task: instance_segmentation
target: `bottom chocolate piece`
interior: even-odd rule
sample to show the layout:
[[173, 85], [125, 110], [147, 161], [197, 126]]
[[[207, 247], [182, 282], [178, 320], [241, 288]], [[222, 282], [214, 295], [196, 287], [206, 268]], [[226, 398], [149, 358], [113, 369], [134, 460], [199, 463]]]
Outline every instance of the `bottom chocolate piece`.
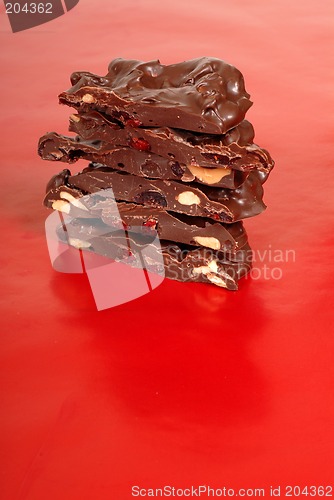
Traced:
[[196, 247], [157, 239], [155, 234], [140, 233], [123, 230], [117, 230], [106, 232], [106, 225], [97, 220], [81, 219], [72, 219], [59, 228], [58, 237], [72, 246], [86, 250], [135, 267], [145, 267], [147, 271], [164, 275], [168, 278], [184, 282], [202, 282], [216, 285], [231, 290], [238, 290], [238, 280], [246, 275], [251, 269], [252, 251], [247, 242], [236, 253], [231, 254], [204, 247]]

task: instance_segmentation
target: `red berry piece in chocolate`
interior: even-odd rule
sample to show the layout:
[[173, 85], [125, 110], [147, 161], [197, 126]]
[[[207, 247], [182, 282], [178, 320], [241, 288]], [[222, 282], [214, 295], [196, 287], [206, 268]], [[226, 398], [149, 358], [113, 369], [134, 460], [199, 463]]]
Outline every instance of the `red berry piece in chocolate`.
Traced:
[[143, 221], [143, 226], [149, 228], [155, 229], [157, 224], [157, 220], [151, 217], [148, 219], [144, 222]]
[[150, 145], [145, 139], [132, 137], [130, 141], [130, 146], [140, 151], [150, 151], [151, 147]]
[[130, 118], [132, 119], [128, 119], [125, 123], [127, 127], [128, 126], [134, 128], [140, 127], [142, 124], [143, 123], [139, 120], [134, 118]]

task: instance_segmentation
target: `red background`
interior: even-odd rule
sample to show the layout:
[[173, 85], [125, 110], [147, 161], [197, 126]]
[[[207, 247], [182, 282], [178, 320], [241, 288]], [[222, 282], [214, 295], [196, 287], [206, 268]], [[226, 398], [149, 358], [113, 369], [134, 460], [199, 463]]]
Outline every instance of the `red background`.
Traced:
[[[1, 499], [54, 500], [131, 499], [131, 486], [160, 487], [169, 484], [179, 487], [202, 484], [243, 488], [295, 485], [325, 485], [334, 483], [333, 430], [333, 183], [333, 4], [332, 0], [277, 1], [259, 0], [158, 1], [154, 0], [81, 1], [71, 12], [45, 25], [13, 35], [1, 6], [1, 148], [2, 254], [1, 374], [2, 394], [1, 427]], [[270, 151], [277, 164], [265, 188], [266, 213], [246, 222], [252, 247], [257, 251], [294, 249], [297, 259], [281, 263], [266, 262], [269, 267], [282, 267], [282, 279], [256, 279], [243, 281], [235, 294], [209, 285], [184, 284], [167, 280], [151, 293], [132, 302], [97, 313], [86, 276], [58, 274], [50, 266], [44, 235], [44, 221], [48, 213], [41, 205], [46, 181], [63, 166], [41, 161], [35, 151], [39, 136], [52, 129], [66, 134], [69, 109], [57, 105], [57, 93], [69, 87], [69, 73], [83, 69], [103, 74], [112, 57], [148, 59], [159, 58], [166, 64], [204, 55], [220, 57], [236, 65], [243, 73], [254, 103], [247, 116], [256, 129], [256, 142]]]

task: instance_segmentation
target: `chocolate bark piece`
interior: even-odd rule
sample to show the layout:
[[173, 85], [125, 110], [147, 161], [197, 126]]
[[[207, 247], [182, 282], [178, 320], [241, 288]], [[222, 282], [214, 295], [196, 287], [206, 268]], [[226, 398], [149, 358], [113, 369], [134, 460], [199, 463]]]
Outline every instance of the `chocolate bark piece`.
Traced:
[[[61, 240], [77, 248], [81, 248], [109, 258], [116, 261], [120, 261], [135, 267], [143, 267], [142, 250], [148, 246], [150, 247], [145, 259], [146, 269], [151, 272], [164, 273], [167, 278], [187, 282], [191, 281], [209, 283], [231, 290], [237, 290], [239, 279], [247, 274], [251, 270], [252, 252], [247, 243], [233, 255], [208, 248], [178, 244], [165, 240], [161, 240], [159, 245], [154, 244], [154, 238], [144, 234], [128, 233], [124, 236], [124, 230], [118, 231], [104, 232], [106, 227], [102, 227], [87, 219], [75, 219], [65, 224], [67, 231], [59, 230], [58, 235]], [[164, 269], [160, 267], [161, 253], [163, 257]], [[70, 238], [64, 239], [65, 234], [71, 234]]]
[[[247, 236], [242, 223], [226, 224], [212, 221], [206, 218], [189, 216], [166, 211], [161, 208], [118, 202], [108, 196], [104, 197], [102, 191], [92, 195], [80, 196], [77, 190], [69, 188], [64, 190], [56, 178], [55, 186], [50, 185], [45, 200], [46, 206], [57, 209], [73, 218], [82, 218], [97, 219], [99, 223], [118, 229], [126, 228], [128, 232], [144, 231], [148, 233], [154, 231], [162, 239], [198, 246], [203, 246], [218, 250], [222, 250], [234, 253], [247, 242]], [[62, 175], [66, 175], [65, 171]]]
[[[147, 232], [156, 231], [160, 239], [197, 246], [201, 246], [233, 253], [247, 242], [247, 236], [241, 221], [233, 224], [225, 224], [212, 221], [206, 218], [190, 216], [167, 211], [159, 208], [150, 207], [128, 203], [117, 202], [117, 205], [123, 226], [130, 232], [135, 231], [137, 227], [144, 228]], [[90, 206], [89, 210], [92, 214], [96, 213], [106, 225], [119, 224], [119, 220], [112, 209], [110, 211], [110, 203], [106, 200], [99, 200], [94, 207]]]
[[[179, 180], [185, 182], [195, 181], [203, 184], [232, 189], [240, 186], [245, 180], [249, 172], [244, 172], [227, 168], [207, 168], [192, 166], [187, 166], [170, 157], [164, 158], [156, 154], [128, 147], [114, 146], [102, 141], [85, 141], [78, 137], [74, 138], [51, 132], [40, 138], [38, 150], [39, 154], [44, 160], [59, 161], [69, 163], [73, 163], [80, 159], [84, 159], [107, 166], [120, 169], [137, 176], [170, 180]], [[267, 176], [267, 172], [263, 172], [263, 176]]]
[[107, 142], [109, 146], [127, 146], [139, 150], [158, 154], [164, 158], [168, 158], [185, 165], [192, 171], [197, 171], [196, 167], [217, 167], [242, 171], [261, 170], [268, 172], [273, 168], [273, 161], [268, 152], [253, 143], [254, 135], [254, 130], [249, 121], [245, 120], [236, 127], [223, 135], [214, 135], [200, 134], [183, 130], [165, 127], [148, 129], [149, 128], [122, 127], [109, 120], [107, 116], [96, 112], [77, 114], [71, 114], [69, 129], [79, 135], [82, 139]]
[[116, 201], [125, 201], [164, 209], [170, 211], [195, 216], [207, 217], [219, 221], [229, 223], [257, 215], [263, 211], [266, 207], [262, 200], [263, 189], [259, 172], [252, 172], [241, 186], [234, 190], [205, 186], [194, 183], [185, 185], [181, 182], [175, 181], [155, 180], [143, 178], [115, 170], [108, 167], [91, 164], [78, 174], [66, 176], [62, 172], [61, 174], [69, 187], [76, 188], [81, 195], [96, 193], [102, 190], [112, 188]]
[[170, 65], [162, 65], [158, 60], [146, 62], [117, 58], [109, 64], [107, 75], [102, 77], [89, 72], [76, 72], [71, 75], [71, 89], [58, 95], [60, 102], [84, 111], [93, 110], [102, 111], [113, 118], [125, 123], [133, 122], [141, 126], [155, 127], [164, 126], [214, 134], [224, 133], [242, 121], [247, 111], [252, 104], [246, 91], [243, 77], [239, 70], [224, 61], [215, 58], [204, 57]]

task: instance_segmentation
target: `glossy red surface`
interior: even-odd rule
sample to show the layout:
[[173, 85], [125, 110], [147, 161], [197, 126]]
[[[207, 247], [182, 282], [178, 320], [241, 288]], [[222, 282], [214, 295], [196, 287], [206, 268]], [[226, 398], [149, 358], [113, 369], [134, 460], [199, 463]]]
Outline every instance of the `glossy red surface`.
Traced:
[[[54, 500], [126, 499], [131, 498], [131, 485], [150, 487], [204, 485], [235, 488], [265, 488], [268, 499], [270, 486], [334, 484], [333, 429], [333, 261], [333, 49], [333, 4], [331, 0], [301, 2], [256, 0], [184, 2], [82, 0], [71, 12], [43, 26], [13, 35], [2, 5], [0, 9], [1, 63], [1, 188], [3, 240], [2, 260], [1, 369], [2, 400], [1, 413], [1, 499]], [[57, 274], [50, 266], [44, 234], [45, 209], [41, 205], [45, 183], [61, 166], [39, 160], [35, 150], [39, 136], [50, 130], [66, 133], [69, 108], [57, 106], [57, 93], [69, 86], [69, 73], [82, 68], [103, 74], [110, 59], [119, 56], [146, 60], [159, 57], [166, 64], [203, 55], [217, 56], [234, 64], [242, 71], [254, 103], [248, 114], [256, 129], [256, 141], [271, 152], [277, 164], [266, 186], [267, 213], [246, 222], [250, 241], [258, 256], [258, 274], [242, 283], [235, 294], [209, 285], [183, 284], [167, 280], [154, 291], [130, 303], [97, 313], [85, 275]], [[260, 258], [267, 251], [264, 261], [270, 272], [277, 267], [282, 271], [282, 279], [266, 279]], [[272, 259], [284, 255], [284, 263]]]

